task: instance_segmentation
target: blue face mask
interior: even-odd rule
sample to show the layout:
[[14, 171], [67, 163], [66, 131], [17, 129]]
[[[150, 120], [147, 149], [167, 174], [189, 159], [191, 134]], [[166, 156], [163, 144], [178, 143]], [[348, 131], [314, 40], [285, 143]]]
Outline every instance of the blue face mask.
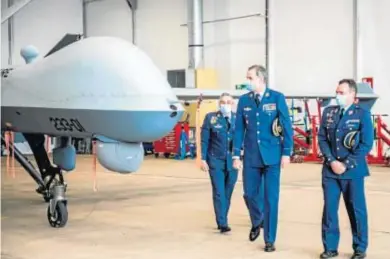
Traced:
[[345, 108], [347, 100], [347, 96], [345, 95], [341, 95], [337, 94], [336, 97], [336, 101], [339, 106], [343, 108]]
[[225, 116], [227, 116], [231, 113], [232, 109], [231, 105], [227, 104], [222, 104], [221, 106], [220, 104], [220, 109], [221, 113]]

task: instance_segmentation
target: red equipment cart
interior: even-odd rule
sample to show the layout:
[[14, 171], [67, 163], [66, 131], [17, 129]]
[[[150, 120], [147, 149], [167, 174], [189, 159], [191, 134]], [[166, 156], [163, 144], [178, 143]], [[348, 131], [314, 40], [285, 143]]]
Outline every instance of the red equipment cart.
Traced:
[[303, 130], [297, 127], [294, 127], [294, 138], [293, 136], [294, 144], [294, 154], [292, 158], [292, 163], [313, 162], [322, 162], [323, 160], [320, 154], [320, 150], [319, 150], [317, 134], [318, 130], [318, 123], [317, 121], [319, 116], [315, 115], [308, 118], [312, 129], [310, 133]]
[[[155, 156], [156, 158], [159, 157], [160, 153], [162, 153], [163, 154], [165, 158], [169, 158], [171, 154], [175, 155], [179, 152], [180, 144], [180, 138], [182, 130], [182, 126], [183, 128], [188, 137], [189, 131], [189, 123], [186, 121], [183, 122], [181, 122], [177, 123], [173, 130], [167, 135], [161, 139], [156, 141], [153, 143]], [[187, 145], [186, 151], [188, 152], [189, 150], [189, 146]]]
[[390, 166], [390, 157], [386, 157], [386, 144], [388, 149], [390, 149], [390, 129], [384, 122], [382, 118], [384, 116], [388, 116], [386, 115], [373, 115], [375, 128], [375, 132], [376, 152], [376, 156], [371, 155], [368, 155], [368, 163], [373, 164], [377, 164]]

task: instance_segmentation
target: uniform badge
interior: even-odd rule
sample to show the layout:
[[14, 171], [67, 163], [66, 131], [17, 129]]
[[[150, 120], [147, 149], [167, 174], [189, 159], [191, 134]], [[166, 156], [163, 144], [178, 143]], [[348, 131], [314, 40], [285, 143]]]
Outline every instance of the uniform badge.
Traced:
[[218, 129], [222, 128], [222, 125], [218, 124], [214, 126], [216, 127], [214, 128]]
[[251, 111], [253, 109], [250, 107], [246, 107], [245, 106], [244, 111]]
[[350, 119], [352, 120], [348, 120], [347, 119], [346, 124], [359, 123], [360, 123], [360, 120], [358, 119]]
[[265, 97], [269, 97], [269, 93], [267, 92], [265, 95]]
[[347, 134], [344, 138], [343, 143], [344, 147], [350, 150], [356, 148], [357, 144], [359, 140], [359, 133], [357, 131], [353, 131], [348, 133]]
[[269, 103], [271, 104], [267, 104], [263, 105], [263, 111], [275, 111], [276, 109], [276, 104], [274, 103]]
[[215, 124], [217, 120], [218, 119], [214, 116], [213, 115], [210, 121], [211, 124]]
[[253, 98], [253, 93], [250, 93], [250, 97]]
[[348, 115], [352, 115], [353, 113], [352, 109], [351, 111], [348, 112]]
[[283, 130], [280, 124], [278, 117], [273, 121], [272, 126], [272, 132], [274, 136], [278, 137], [282, 135], [283, 131]]

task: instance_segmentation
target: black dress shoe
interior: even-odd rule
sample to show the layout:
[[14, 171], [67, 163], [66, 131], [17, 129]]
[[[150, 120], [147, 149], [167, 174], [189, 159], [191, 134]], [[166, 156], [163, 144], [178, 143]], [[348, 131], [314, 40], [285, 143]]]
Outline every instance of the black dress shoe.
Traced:
[[264, 251], [267, 252], [274, 252], [276, 250], [274, 244], [270, 243], [266, 243]]
[[320, 255], [320, 257], [322, 259], [332, 258], [338, 256], [338, 252], [336, 251], [326, 251], [324, 252]]
[[358, 251], [355, 251], [351, 258], [352, 259], [361, 259], [366, 258], [366, 253]]
[[260, 234], [261, 230], [260, 225], [259, 226], [253, 227], [252, 228], [250, 231], [249, 238], [249, 240], [253, 242], [254, 241], [257, 239]]
[[223, 233], [225, 233], [231, 231], [231, 228], [228, 226], [221, 226], [220, 228], [220, 232]]

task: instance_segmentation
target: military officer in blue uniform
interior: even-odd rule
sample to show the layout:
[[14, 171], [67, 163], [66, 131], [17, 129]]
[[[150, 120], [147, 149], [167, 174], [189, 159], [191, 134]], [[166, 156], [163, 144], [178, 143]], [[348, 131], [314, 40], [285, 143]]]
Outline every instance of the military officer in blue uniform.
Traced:
[[202, 170], [208, 171], [211, 179], [213, 198], [213, 202], [217, 226], [221, 233], [229, 232], [231, 229], [228, 224], [228, 213], [230, 206], [231, 197], [237, 180], [238, 171], [232, 167], [232, 147], [233, 135], [235, 127], [235, 114], [232, 110], [233, 98], [227, 93], [223, 93], [220, 98], [219, 103], [219, 111], [209, 113], [205, 116], [201, 132], [201, 144]]
[[357, 91], [357, 87], [355, 81], [351, 79], [344, 79], [340, 81], [336, 91], [336, 97], [337, 105], [325, 108], [322, 119], [318, 135], [319, 145], [324, 158], [324, 163], [322, 169], [322, 183], [324, 198], [324, 204], [322, 220], [322, 240], [325, 251], [320, 256], [320, 258], [329, 258], [338, 256], [338, 247], [340, 235], [338, 216], [338, 212], [340, 196], [342, 194], [344, 199], [351, 226], [353, 238], [353, 243], [352, 247], [354, 251], [352, 259], [360, 259], [366, 257], [366, 251], [368, 244], [368, 234], [367, 211], [364, 187], [364, 183], [365, 177], [369, 175], [369, 169], [366, 161], [366, 157], [372, 148], [374, 139], [374, 130], [371, 118], [371, 112], [354, 103]]
[[[244, 198], [250, 215], [252, 226], [249, 236], [250, 241], [255, 241], [260, 234], [261, 224], [264, 219], [264, 230], [265, 252], [271, 252], [275, 251], [275, 243], [277, 232], [279, 197], [281, 168], [289, 163], [293, 148], [293, 131], [285, 96], [280, 92], [270, 89], [266, 85], [266, 70], [263, 66], [255, 65], [248, 68], [247, 74], [247, 78], [250, 82], [250, 92], [241, 96], [238, 103], [236, 119], [236, 127], [234, 137], [233, 151], [234, 167], [241, 168], [242, 166], [239, 156], [240, 148], [244, 143], [243, 174]], [[264, 200], [261, 202], [261, 186], [264, 179]], [[264, 214], [259, 208], [264, 201]]]

